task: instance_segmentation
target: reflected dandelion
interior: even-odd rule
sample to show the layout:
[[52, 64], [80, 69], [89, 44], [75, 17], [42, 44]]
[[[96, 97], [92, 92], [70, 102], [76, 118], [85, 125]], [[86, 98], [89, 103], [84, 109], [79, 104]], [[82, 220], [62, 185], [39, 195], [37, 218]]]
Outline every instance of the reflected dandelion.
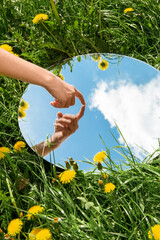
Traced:
[[63, 81], [64, 79], [64, 77], [60, 72], [59, 76]]
[[107, 60], [101, 59], [103, 60], [99, 61], [98, 66], [99, 69], [104, 71], [105, 70], [109, 67], [109, 62]]
[[100, 55], [94, 55], [93, 57], [92, 55], [92, 60], [96, 61], [96, 62], [100, 61], [101, 57]]
[[25, 118], [26, 116], [26, 112], [22, 109], [20, 108], [18, 111], [18, 118], [20, 119], [21, 118]]
[[20, 104], [19, 108], [20, 106], [20, 109], [24, 111], [28, 109], [29, 107], [29, 103], [27, 101], [21, 100]]

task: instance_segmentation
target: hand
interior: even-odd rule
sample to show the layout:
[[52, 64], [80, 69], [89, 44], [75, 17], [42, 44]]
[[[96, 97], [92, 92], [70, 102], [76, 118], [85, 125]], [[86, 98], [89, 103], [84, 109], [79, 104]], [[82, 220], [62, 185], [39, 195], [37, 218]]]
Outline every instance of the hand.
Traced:
[[78, 122], [83, 115], [84, 115], [85, 108], [84, 104], [81, 108], [80, 112], [75, 116], [75, 115], [68, 114], [64, 114], [64, 115], [60, 112], [57, 113], [58, 120], [57, 118], [55, 125], [54, 123], [55, 129], [55, 130], [52, 136], [48, 139], [32, 147], [39, 155], [43, 157], [50, 153], [52, 151], [60, 146], [62, 142], [63, 142], [72, 134], [78, 129]]
[[54, 133], [52, 137], [52, 142], [56, 143], [55, 147], [57, 148], [63, 142], [72, 134], [78, 129], [78, 122], [83, 115], [84, 115], [85, 108], [84, 104], [81, 108], [80, 112], [75, 116], [75, 115], [68, 114], [64, 114], [64, 115], [60, 112], [57, 113], [57, 119], [55, 124], [54, 125], [55, 129]]
[[[77, 97], [83, 105], [85, 105], [85, 101], [81, 92], [77, 90], [74, 86], [69, 84], [62, 80], [58, 77], [54, 75], [53, 74], [53, 78], [48, 81], [45, 87], [48, 92], [53, 96], [55, 97], [55, 101], [52, 101], [50, 104], [55, 107], [58, 108], [68, 108], [69, 106], [73, 106], [75, 103], [75, 97]], [[54, 77], [54, 81], [53, 79]]]
[[17, 79], [18, 79], [25, 82], [37, 85], [44, 87], [55, 99], [55, 101], [51, 102], [51, 105], [57, 108], [66, 108], [75, 104], [75, 97], [79, 98], [80, 102], [81, 100], [82, 105], [85, 105], [85, 101], [82, 94], [73, 86], [65, 82], [55, 75], [53, 74], [49, 71], [34, 64], [24, 60], [0, 48], [0, 74]]

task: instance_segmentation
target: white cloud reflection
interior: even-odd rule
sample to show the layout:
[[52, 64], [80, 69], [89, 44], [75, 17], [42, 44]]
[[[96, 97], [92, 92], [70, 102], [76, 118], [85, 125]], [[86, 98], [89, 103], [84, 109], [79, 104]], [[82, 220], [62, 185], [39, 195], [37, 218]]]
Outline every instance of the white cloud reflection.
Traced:
[[[111, 128], [115, 127], [115, 123], [117, 124], [126, 140], [128, 144], [132, 149], [133, 153], [139, 158], [141, 150], [136, 145], [140, 146], [146, 150], [151, 153], [158, 148], [158, 138], [160, 138], [160, 74], [149, 82], [143, 85], [135, 85], [132, 81], [128, 79], [127, 81], [123, 80], [106, 82], [107, 81], [102, 80], [97, 84], [97, 88], [92, 91], [90, 98], [90, 109], [96, 108], [103, 114], [105, 119], [109, 121]], [[119, 136], [119, 143], [124, 144], [123, 140], [121, 136]]]

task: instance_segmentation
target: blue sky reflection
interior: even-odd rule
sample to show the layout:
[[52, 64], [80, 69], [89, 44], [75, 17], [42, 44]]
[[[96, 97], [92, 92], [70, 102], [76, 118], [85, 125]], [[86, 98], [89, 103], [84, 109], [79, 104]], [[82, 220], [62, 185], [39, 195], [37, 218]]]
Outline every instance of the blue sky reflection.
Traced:
[[[93, 158], [96, 153], [106, 149], [100, 137], [101, 136], [106, 145], [109, 149], [117, 145], [117, 144], [111, 133], [111, 131], [121, 144], [124, 145], [123, 139], [120, 136], [115, 126], [117, 124], [134, 154], [138, 157], [142, 158], [141, 154], [142, 150], [135, 145], [137, 144], [151, 153], [158, 148], [158, 139], [160, 136], [160, 97], [159, 93], [160, 85], [160, 75], [159, 71], [144, 62], [131, 58], [123, 56], [116, 58], [118, 55], [100, 56], [109, 62], [109, 67], [104, 72], [98, 68], [98, 62], [93, 61], [92, 57], [86, 54], [86, 59], [83, 55], [78, 63], [76, 56], [73, 60], [73, 68], [72, 73], [69, 65], [63, 65], [61, 73], [64, 77], [65, 81], [73, 85], [82, 92], [87, 104], [84, 116], [79, 122], [79, 129], [62, 144], [59, 148], [54, 151], [56, 162], [64, 165], [64, 161], [71, 157], [78, 162], [80, 169], [88, 169], [92, 166], [78, 161], [88, 159], [93, 162]], [[33, 85], [29, 85], [22, 98], [29, 103], [30, 107], [27, 111], [26, 118], [19, 120], [19, 125], [22, 133], [27, 143], [32, 146], [45, 140], [49, 134], [53, 134], [54, 130], [53, 124], [56, 119], [57, 111], [64, 113], [77, 114], [81, 105], [77, 98], [76, 105], [67, 109], [54, 109], [49, 103], [53, 98], [45, 89]], [[122, 162], [122, 156], [111, 150], [111, 158], [117, 163]], [[53, 160], [53, 154], [49, 155], [44, 158], [48, 161]]]

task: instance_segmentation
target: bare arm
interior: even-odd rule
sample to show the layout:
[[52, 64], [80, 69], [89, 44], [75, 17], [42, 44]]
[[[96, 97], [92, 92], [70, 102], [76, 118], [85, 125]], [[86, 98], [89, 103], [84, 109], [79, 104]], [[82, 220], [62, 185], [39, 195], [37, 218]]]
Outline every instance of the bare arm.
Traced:
[[63, 81], [58, 77], [47, 70], [29, 62], [22, 59], [0, 48], [0, 74], [17, 79], [18, 79], [25, 82], [37, 85], [44, 87], [55, 99], [56, 100], [50, 103], [55, 107], [61, 108], [66, 107], [64, 108], [71, 106], [75, 104], [75, 97], [78, 97], [82, 104], [85, 105], [85, 102], [83, 97], [81, 93], [73, 86]]

